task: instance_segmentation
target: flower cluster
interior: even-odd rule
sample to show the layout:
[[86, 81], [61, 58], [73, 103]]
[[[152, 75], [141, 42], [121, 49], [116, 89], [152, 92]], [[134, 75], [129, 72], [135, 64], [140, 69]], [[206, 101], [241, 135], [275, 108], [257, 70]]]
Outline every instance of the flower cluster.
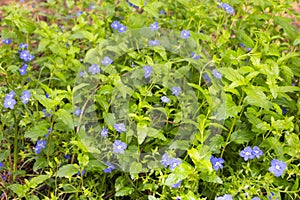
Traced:
[[249, 146], [248, 146], [244, 148], [245, 149], [241, 151], [239, 155], [244, 158], [245, 161], [248, 161], [250, 159], [259, 158], [263, 155], [263, 152], [258, 148], [260, 147], [254, 146], [253, 149]]
[[45, 148], [46, 148], [46, 141], [44, 140], [38, 140], [35, 147], [34, 146], [34, 150], [36, 154], [40, 154], [41, 150]]
[[21, 67], [19, 68], [19, 72], [21, 76], [24, 76], [27, 72], [28, 65], [24, 63], [23, 63]]
[[119, 21], [116, 20], [112, 22], [114, 23], [111, 24], [111, 28], [115, 29], [113, 30], [118, 30], [118, 32], [122, 33], [126, 31], [127, 27], [119, 22]]
[[182, 160], [177, 158], [170, 158], [168, 154], [166, 152], [162, 157], [161, 161], [160, 162], [164, 167], [168, 167], [169, 165], [169, 169], [173, 171], [174, 169], [182, 163]]
[[26, 62], [29, 62], [34, 59], [34, 56], [30, 54], [28, 50], [21, 50], [19, 51], [20, 55], [20, 59]]
[[225, 162], [223, 158], [217, 158], [213, 156], [210, 158], [210, 161], [214, 170], [216, 170], [216, 171], [223, 168], [223, 165], [221, 165]]

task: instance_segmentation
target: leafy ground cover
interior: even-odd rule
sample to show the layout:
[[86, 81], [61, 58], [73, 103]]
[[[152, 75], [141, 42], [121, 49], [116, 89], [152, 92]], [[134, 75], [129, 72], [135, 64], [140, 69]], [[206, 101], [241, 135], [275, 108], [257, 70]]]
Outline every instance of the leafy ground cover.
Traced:
[[300, 38], [296, 21], [299, 17], [296, 10], [292, 9], [292, 1], [229, 0], [225, 2], [204, 0], [152, 1], [133, 0], [129, 1], [82, 1], [66, 0], [28, 1], [1, 1], [0, 88], [0, 143], [1, 199], [165, 199], [187, 200], [200, 199], [216, 199], [220, 200], [239, 199], [274, 199], [283, 200], [300, 199], [299, 176], [299, 161], [300, 71], [299, 50]]

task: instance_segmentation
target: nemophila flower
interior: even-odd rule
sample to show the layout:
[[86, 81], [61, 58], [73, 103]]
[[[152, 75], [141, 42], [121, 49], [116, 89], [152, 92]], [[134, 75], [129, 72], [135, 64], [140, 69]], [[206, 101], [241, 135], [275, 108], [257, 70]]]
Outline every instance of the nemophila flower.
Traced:
[[115, 30], [117, 30], [120, 24], [119, 21], [116, 20], [112, 22], [111, 27], [112, 28]]
[[127, 148], [127, 144], [119, 140], [115, 140], [113, 146], [113, 152], [117, 154], [124, 154], [125, 149]]
[[108, 162], [105, 162], [105, 163], [108, 167], [103, 170], [105, 174], [106, 173], [112, 173], [112, 170], [116, 169], [114, 168], [116, 167], [112, 164]]
[[121, 132], [125, 132], [126, 130], [125, 125], [122, 123], [118, 123], [120, 124], [114, 124], [114, 129], [115, 127], [116, 131], [120, 133]]
[[271, 161], [271, 166], [269, 167], [269, 171], [273, 173], [276, 177], [280, 177], [283, 173], [287, 166], [285, 162], [277, 160], [278, 159], [275, 159]]
[[77, 107], [73, 113], [75, 116], [80, 116], [82, 111], [78, 106], [78, 109]]
[[6, 94], [6, 97], [4, 101], [4, 108], [7, 108], [14, 109], [14, 107], [16, 103], [15, 99], [11, 98], [8, 98]]
[[106, 138], [108, 133], [108, 129], [105, 127], [104, 126], [100, 134], [102, 137]]
[[247, 159], [252, 159], [256, 156], [253, 154], [253, 151], [251, 147], [249, 146], [248, 146], [243, 149], [245, 150], [242, 150], [239, 154], [240, 156], [244, 158], [245, 161], [249, 160]]
[[190, 37], [190, 31], [188, 30], [182, 30], [180, 37], [183, 39], [186, 39]]
[[190, 57], [196, 60], [200, 59], [200, 56], [195, 53], [196, 52], [191, 52], [190, 55]]
[[180, 182], [179, 180], [176, 184], [172, 184], [171, 187], [174, 188], [178, 188], [180, 185], [182, 181], [181, 179]]
[[0, 162], [0, 168], [4, 167], [4, 163], [2, 162]]
[[254, 157], [259, 158], [263, 155], [262, 149], [261, 151], [260, 148], [256, 146], [254, 146], [252, 151], [252, 155], [253, 153]]
[[3, 43], [8, 45], [11, 44], [12, 40], [10, 38], [6, 38], [8, 39], [5, 39], [2, 41]]
[[226, 194], [223, 196], [217, 197], [217, 199], [215, 200], [232, 200], [232, 195]]
[[181, 88], [179, 87], [173, 87], [172, 90], [172, 94], [177, 97], [177, 95], [178, 97], [181, 91]]
[[21, 67], [19, 68], [19, 72], [21, 76], [24, 76], [27, 72], [28, 65], [24, 63], [23, 63]]
[[109, 65], [114, 61], [111, 59], [107, 56], [105, 56], [101, 62], [104, 66], [107, 66]]
[[90, 73], [95, 74], [100, 73], [100, 69], [98, 65], [96, 64], [92, 64], [89, 68], [89, 72], [92, 72]]
[[45, 117], [50, 117], [50, 113], [49, 112], [48, 114], [46, 109], [43, 109], [42, 112], [44, 113]]
[[22, 49], [27, 49], [28, 47], [28, 45], [24, 43], [20, 43], [19, 48]]
[[46, 141], [44, 140], [38, 140], [35, 147], [34, 146], [34, 150], [36, 154], [40, 154], [41, 150], [45, 148], [46, 148]]
[[120, 24], [118, 28], [118, 32], [121, 33], [122, 33], [126, 32], [127, 28], [125, 25], [121, 24]]
[[212, 72], [214, 77], [218, 79], [222, 79], [222, 74], [216, 69], [215, 68]]
[[30, 91], [26, 90], [24, 92], [23, 90], [21, 97], [20, 97], [23, 104], [24, 104], [28, 103], [29, 99], [30, 101], [31, 95]]
[[216, 171], [223, 168], [223, 163], [225, 162], [223, 158], [217, 158], [213, 156], [210, 158], [210, 161], [214, 170], [216, 170]]
[[160, 44], [159, 40], [149, 40], [148, 43], [150, 46], [159, 46]]
[[162, 95], [161, 100], [163, 103], [168, 103], [170, 100], [168, 97], [164, 96], [163, 97]]
[[28, 62], [34, 59], [34, 56], [30, 54], [28, 50], [21, 50], [20, 53], [20, 59], [25, 60], [23, 61]]
[[143, 67], [144, 73], [144, 78], [146, 78], [150, 77], [150, 76], [152, 72], [152, 67], [150, 66], [145, 66]]
[[16, 94], [14, 93], [16, 92], [12, 91], [8, 93], [5, 98], [14, 98]]
[[164, 152], [164, 156], [163, 154], [162, 158], [160, 162], [164, 167], [168, 167], [170, 163], [171, 159], [166, 152], [165, 154]]
[[219, 5], [228, 13], [231, 15], [233, 15], [235, 12], [233, 8], [233, 7], [226, 3], [220, 3]]
[[203, 76], [204, 80], [209, 83], [211, 82], [211, 80], [209, 76], [207, 76], [209, 75], [205, 73]]
[[86, 72], [82, 71], [79, 73], [80, 77], [84, 78], [85, 77], [85, 73]]
[[177, 158], [171, 158], [170, 160], [169, 167], [171, 171], [172, 169], [172, 171], [178, 166], [182, 163], [182, 160]]
[[150, 25], [150, 29], [153, 31], [155, 31], [159, 29], [159, 27], [158, 22], [154, 22], [154, 23]]
[[63, 156], [65, 157], [64, 158], [67, 160], [69, 160], [71, 157], [71, 155], [67, 154]]
[[258, 197], [253, 197], [252, 200], [260, 200], [260, 198]]

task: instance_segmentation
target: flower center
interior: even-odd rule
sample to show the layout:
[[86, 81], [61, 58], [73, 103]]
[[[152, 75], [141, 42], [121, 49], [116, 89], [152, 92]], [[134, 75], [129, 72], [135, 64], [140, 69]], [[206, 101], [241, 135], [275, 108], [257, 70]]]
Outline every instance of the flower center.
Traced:
[[280, 170], [280, 166], [278, 165], [277, 165], [274, 167], [278, 170]]

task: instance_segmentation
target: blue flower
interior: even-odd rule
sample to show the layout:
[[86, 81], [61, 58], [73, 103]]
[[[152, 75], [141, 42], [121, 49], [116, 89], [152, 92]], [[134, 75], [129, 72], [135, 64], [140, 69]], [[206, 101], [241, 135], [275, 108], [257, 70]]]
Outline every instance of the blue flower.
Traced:
[[20, 97], [23, 104], [29, 103], [28, 102], [31, 97], [31, 95], [30, 91], [26, 90], [24, 92], [23, 90], [21, 97]]
[[150, 46], [159, 46], [160, 44], [159, 40], [149, 40], [148, 43]]
[[46, 141], [44, 140], [38, 140], [35, 147], [34, 146], [34, 150], [36, 154], [40, 154], [41, 150], [45, 148], [46, 148]]
[[105, 127], [104, 126], [100, 134], [102, 137], [106, 138], [108, 133], [108, 129]]
[[50, 128], [46, 129], [48, 130], [47, 134], [45, 135], [46, 139], [52, 131], [52, 129]]
[[222, 79], [222, 74], [216, 69], [215, 68], [212, 72], [214, 77], [220, 79]]
[[28, 45], [24, 43], [20, 43], [19, 48], [22, 49], [27, 49], [28, 47]]
[[181, 88], [179, 87], [173, 87], [172, 90], [172, 94], [176, 96], [176, 97], [179, 96], [180, 92], [181, 92]]
[[287, 113], [287, 109], [286, 108], [282, 108], [282, 115], [285, 115]]
[[216, 170], [216, 171], [220, 169], [223, 169], [223, 165], [221, 165], [225, 162], [223, 158], [217, 158], [213, 156], [210, 158], [210, 161], [214, 170]]
[[112, 22], [111, 27], [112, 28], [115, 30], [117, 30], [120, 25], [119, 21], [116, 20]]
[[105, 56], [103, 60], [100, 62], [105, 66], [111, 65], [110, 64], [114, 61], [111, 59], [107, 56]]
[[50, 113], [47, 113], [46, 109], [43, 109], [42, 111], [46, 117], [50, 117]]
[[261, 151], [260, 148], [256, 146], [254, 146], [252, 151], [252, 155], [253, 153], [254, 157], [259, 158], [263, 155], [262, 149]]
[[200, 59], [200, 56], [193, 52], [191, 52], [190, 55], [190, 57], [196, 60]]
[[15, 96], [16, 95], [14, 91], [9, 92], [6, 96], [6, 98], [14, 98]]
[[190, 37], [190, 31], [188, 30], [182, 30], [180, 37], [183, 39], [186, 39]]
[[49, 94], [47, 92], [45, 95], [46, 98], [49, 98]]
[[182, 160], [177, 158], [171, 158], [169, 164], [170, 171], [171, 169], [172, 171], [178, 166], [182, 163]]
[[153, 31], [155, 31], [159, 29], [159, 27], [158, 22], [154, 22], [154, 23], [150, 25], [150, 29]]
[[269, 171], [273, 173], [276, 177], [280, 177], [283, 173], [287, 166], [285, 162], [277, 160], [278, 159], [273, 159], [271, 162], [271, 166], [269, 167]]
[[163, 103], [168, 103], [170, 100], [168, 97], [164, 96], [163, 97], [162, 95], [161, 100]]
[[125, 149], [127, 148], [127, 144], [119, 140], [115, 140], [113, 146], [113, 152], [117, 154], [124, 154]]
[[126, 31], [127, 27], [125, 25], [121, 24], [118, 26], [118, 32], [122, 33]]
[[92, 64], [89, 68], [89, 72], [92, 72], [90, 73], [95, 74], [100, 73], [100, 69], [98, 65], [96, 64]]
[[7, 95], [6, 96], [6, 97], [4, 101], [4, 108], [7, 108], [14, 109], [14, 107], [16, 103], [15, 99], [11, 98]]
[[79, 11], [77, 12], [76, 13], [77, 18], [78, 17], [82, 14], [83, 14], [83, 11]]
[[21, 76], [24, 76], [27, 72], [28, 65], [24, 63], [23, 63], [21, 67], [19, 68], [19, 72]]
[[125, 132], [126, 130], [125, 125], [122, 123], [118, 123], [120, 124], [114, 124], [114, 129], [115, 127], [116, 131], [120, 133], [121, 132]]
[[73, 113], [75, 116], [80, 116], [82, 112], [82, 111], [79, 107], [77, 108], [76, 109]]
[[68, 154], [67, 154], [63, 156], [65, 157], [64, 158], [68, 160], [72, 157]]
[[164, 167], [168, 167], [170, 163], [171, 160], [167, 153], [163, 153], [165, 154], [163, 155], [161, 161], [160, 162]]
[[4, 38], [3, 43], [8, 45], [11, 44], [12, 40], [9, 38], [6, 39], [5, 40]]
[[34, 59], [34, 56], [30, 54], [28, 50], [24, 50], [20, 51], [20, 59], [25, 60], [23, 61], [28, 62]]
[[150, 66], [145, 66], [143, 67], [144, 73], [144, 78], [146, 78], [150, 77], [150, 76], [152, 72], [152, 67]]
[[76, 174], [79, 175], [84, 176], [84, 175], [86, 172], [85, 168], [84, 171], [83, 169], [80, 173], [80, 171]]
[[231, 15], [233, 15], [235, 12], [233, 8], [233, 7], [226, 3], [220, 3], [219, 5], [228, 13]]
[[[270, 192], [271, 196], [268, 196], [268, 198], [269, 200], [273, 200], [273, 197], [276, 195], [272, 192]], [[275, 200], [278, 200], [277, 196]]]
[[94, 10], [95, 6], [95, 4], [91, 4], [89, 8], [90, 10]]
[[128, 0], [126, 0], [126, 1], [130, 7], [138, 8], [139, 7], [133, 4]]
[[180, 197], [176, 197], [176, 200], [181, 200], [181, 198]]
[[86, 72], [82, 71], [79, 73], [80, 77], [84, 78], [85, 77], [85, 73]]
[[0, 168], [4, 167], [4, 166], [3, 162], [0, 162]]
[[160, 9], [159, 14], [164, 15], [166, 15], [166, 11], [162, 10], [161, 11]]
[[217, 199], [215, 200], [232, 200], [232, 195], [226, 194], [223, 196], [217, 197]]
[[209, 76], [207, 76], [209, 75], [205, 73], [203, 76], [205, 81], [209, 83], [211, 82], [211, 80]]
[[180, 185], [182, 181], [181, 179], [180, 182], [179, 180], [176, 184], [172, 184], [171, 187], [174, 188], [178, 188]]
[[249, 160], [247, 159], [252, 159], [256, 156], [253, 154], [253, 151], [251, 147], [249, 146], [248, 146], [243, 149], [245, 150], [240, 151], [239, 155], [244, 158], [245, 161]]
[[112, 164], [108, 162], [105, 162], [105, 163], [108, 167], [103, 170], [105, 174], [106, 173], [112, 173], [112, 170], [116, 169], [114, 168], [116, 167]]
[[260, 200], [260, 198], [258, 197], [253, 197], [252, 200]]

